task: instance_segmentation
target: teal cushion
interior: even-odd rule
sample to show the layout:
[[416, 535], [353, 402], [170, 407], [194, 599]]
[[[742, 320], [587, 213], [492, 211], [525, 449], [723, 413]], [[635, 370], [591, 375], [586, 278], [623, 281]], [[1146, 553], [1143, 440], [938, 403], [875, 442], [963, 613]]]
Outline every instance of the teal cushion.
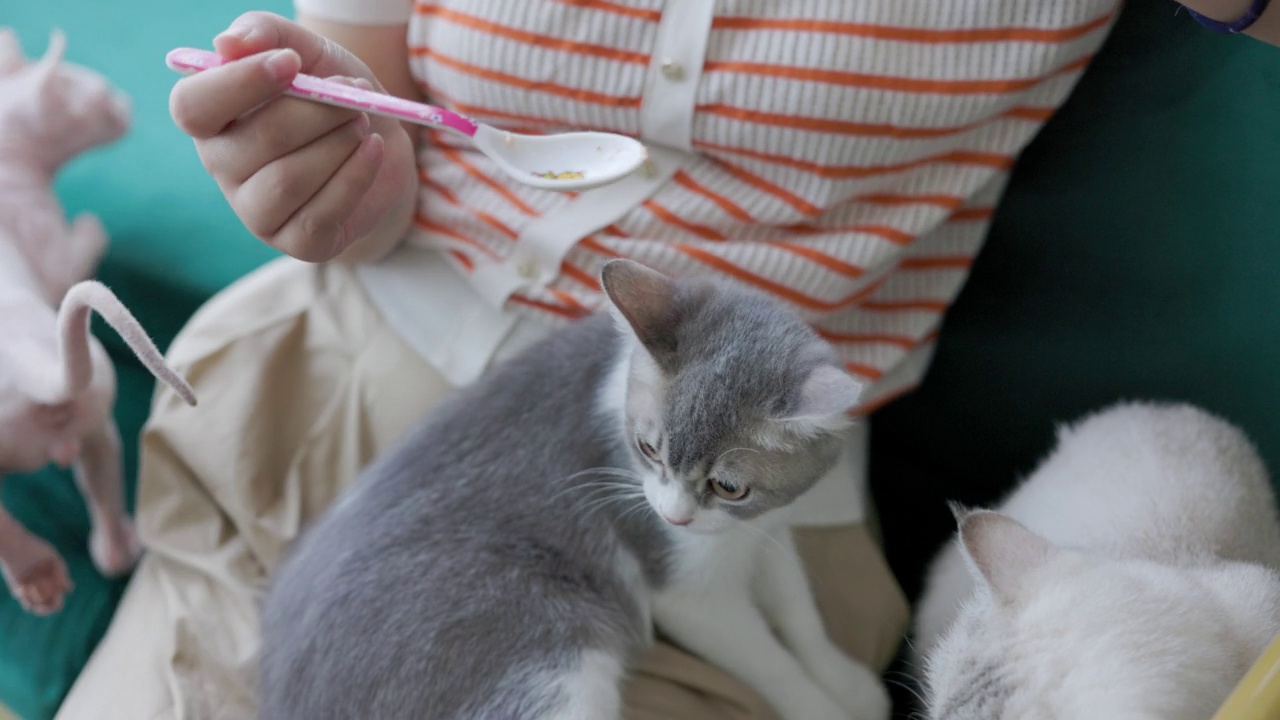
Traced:
[[[1275, 421], [1280, 379], [1280, 204], [1275, 200], [1280, 154], [1280, 51], [1247, 38], [1218, 36], [1203, 29], [1165, 0], [1128, 2], [1113, 35], [1064, 107], [1021, 157], [975, 270], [942, 329], [935, 361], [920, 390], [879, 411], [871, 420], [871, 476], [890, 564], [910, 598], [919, 594], [924, 566], [955, 528], [945, 500], [981, 505], [995, 502], [1052, 447], [1054, 425], [1125, 398], [1196, 402], [1238, 424], [1251, 435], [1274, 473], [1280, 472], [1280, 424]], [[894, 683], [896, 707], [911, 709], [913, 693]]]
[[[194, 310], [217, 290], [275, 255], [247, 234], [199, 163], [190, 140], [175, 128], [167, 112], [168, 93], [177, 76], [164, 65], [165, 52], [176, 46], [209, 47], [212, 36], [245, 10], [262, 9], [291, 13], [289, 0], [182, 3], [143, 0], [103, 3], [45, 0], [41, 2], [6, 3], [0, 22], [16, 28], [28, 55], [43, 54], [51, 28], [60, 26], [67, 34], [69, 60], [101, 71], [131, 97], [135, 115], [132, 129], [122, 141], [74, 159], [57, 178], [56, 188], [70, 215], [87, 210], [101, 215], [113, 241], [99, 276], [127, 303], [164, 348]], [[68, 473], [52, 470], [4, 479], [4, 505], [31, 530], [54, 543], [68, 561], [76, 588], [60, 613], [47, 619], [26, 615], [6, 592], [0, 600], [0, 702], [28, 720], [51, 717], [106, 628], [126, 583], [106, 580], [97, 574], [87, 554], [88, 522], [83, 503]], [[153, 382], [115, 335], [99, 323], [94, 327], [117, 363], [120, 380], [116, 416], [125, 441], [126, 478], [136, 475], [136, 439], [147, 413]], [[132, 509], [132, 481], [127, 495]]]

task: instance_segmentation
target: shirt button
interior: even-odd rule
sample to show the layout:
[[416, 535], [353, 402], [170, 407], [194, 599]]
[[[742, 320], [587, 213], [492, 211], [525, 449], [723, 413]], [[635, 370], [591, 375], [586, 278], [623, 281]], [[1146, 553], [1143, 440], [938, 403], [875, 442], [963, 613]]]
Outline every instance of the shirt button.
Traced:
[[683, 66], [673, 59], [668, 58], [662, 61], [660, 67], [662, 74], [668, 79], [674, 81], [679, 81], [684, 79], [685, 73]]
[[539, 265], [536, 260], [531, 259], [527, 259], [522, 261], [518, 264], [516, 269], [519, 276], [526, 280], [534, 280], [539, 276], [540, 272]]

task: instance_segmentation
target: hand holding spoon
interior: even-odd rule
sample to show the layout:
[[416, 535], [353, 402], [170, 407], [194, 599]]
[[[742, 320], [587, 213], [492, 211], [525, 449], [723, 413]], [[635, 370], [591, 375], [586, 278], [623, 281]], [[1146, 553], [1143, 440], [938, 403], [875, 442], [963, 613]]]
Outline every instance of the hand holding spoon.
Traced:
[[[451, 132], [470, 139], [476, 147], [515, 180], [531, 186], [549, 190], [578, 191], [615, 182], [638, 168], [648, 156], [644, 146], [633, 138], [606, 132], [575, 132], [538, 136], [506, 132], [445, 109], [354, 87], [299, 73], [285, 93], [306, 100], [362, 111]], [[166, 64], [178, 72], [193, 73], [222, 65], [226, 61], [214, 52], [180, 47], [167, 53]]]

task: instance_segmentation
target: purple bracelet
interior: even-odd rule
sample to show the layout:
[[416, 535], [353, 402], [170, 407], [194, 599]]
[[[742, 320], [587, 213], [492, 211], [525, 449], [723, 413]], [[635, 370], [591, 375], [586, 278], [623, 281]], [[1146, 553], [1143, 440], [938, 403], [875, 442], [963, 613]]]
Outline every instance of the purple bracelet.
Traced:
[[1251, 26], [1266, 10], [1271, 0], [1253, 0], [1250, 8], [1239, 18], [1231, 22], [1224, 22], [1210, 19], [1188, 8], [1186, 9], [1194, 19], [1209, 29], [1220, 33], [1231, 34], [1243, 32]]

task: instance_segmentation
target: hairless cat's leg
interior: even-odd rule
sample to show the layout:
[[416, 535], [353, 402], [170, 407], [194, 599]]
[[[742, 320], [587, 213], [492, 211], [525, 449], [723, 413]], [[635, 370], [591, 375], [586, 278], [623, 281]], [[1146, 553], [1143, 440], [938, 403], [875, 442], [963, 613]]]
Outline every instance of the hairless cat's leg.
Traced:
[[80, 213], [69, 225], [67, 231], [65, 256], [48, 271], [57, 274], [51, 278], [51, 291], [55, 294], [49, 301], [56, 306], [61, 303], [64, 295], [74, 284], [93, 277], [108, 245], [108, 236], [99, 218], [91, 213]]
[[61, 609], [64, 595], [72, 590], [72, 585], [63, 559], [51, 545], [32, 534], [0, 505], [0, 570], [12, 594], [26, 610], [40, 615], [51, 614]]
[[125, 513], [121, 461], [121, 443], [115, 423], [109, 419], [100, 430], [85, 439], [82, 452], [75, 468], [76, 481], [87, 503], [92, 524], [90, 551], [95, 564], [104, 575], [111, 576], [123, 574], [133, 567], [141, 551], [132, 522]]

